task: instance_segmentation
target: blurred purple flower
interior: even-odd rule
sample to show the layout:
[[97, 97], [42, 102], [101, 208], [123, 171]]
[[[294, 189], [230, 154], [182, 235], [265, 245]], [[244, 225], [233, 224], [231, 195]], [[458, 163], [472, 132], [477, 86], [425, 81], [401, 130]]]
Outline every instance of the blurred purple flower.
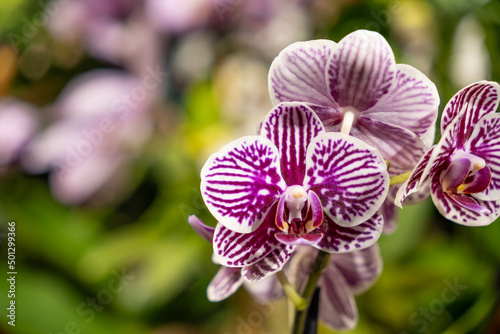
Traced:
[[213, 7], [211, 1], [207, 0], [185, 0], [181, 1], [171, 0], [145, 0], [144, 2], [146, 13], [150, 19], [154, 27], [160, 31], [171, 34], [177, 34], [186, 32], [207, 25], [213, 13]]
[[419, 191], [430, 184], [432, 200], [442, 215], [457, 223], [469, 226], [483, 226], [491, 223], [500, 216], [500, 114], [495, 113], [500, 100], [500, 85], [495, 82], [480, 81], [467, 86], [454, 95], [443, 111], [441, 123], [441, 138], [438, 144], [432, 147], [419, 162], [412, 174], [398, 192], [395, 203], [400, 206], [405, 198], [411, 194]]
[[35, 107], [29, 104], [13, 98], [4, 97], [0, 101], [0, 167], [14, 162], [18, 157], [22, 150], [34, 134], [38, 126], [38, 120]]
[[218, 262], [227, 267], [244, 267], [243, 275], [252, 280], [259, 280], [281, 269], [293, 252], [295, 245], [308, 244], [328, 252], [344, 252], [365, 248], [377, 241], [381, 231], [383, 221], [377, 211], [387, 195], [389, 181], [385, 164], [377, 151], [359, 140], [341, 133], [326, 133], [321, 122], [310, 108], [299, 103], [283, 103], [274, 108], [262, 123], [259, 136], [246, 136], [229, 144], [210, 157], [201, 172], [201, 188], [202, 196], [209, 210], [219, 222], [215, 230], [214, 253]]
[[155, 93], [154, 85], [145, 87], [146, 83], [153, 84], [155, 80], [150, 77], [141, 81], [128, 73], [116, 70], [96, 70], [84, 74], [69, 83], [51, 108], [56, 112], [58, 120], [35, 138], [28, 147], [22, 159], [24, 168], [33, 173], [51, 171], [50, 182], [53, 193], [61, 202], [69, 204], [78, 204], [84, 202], [112, 179], [126, 170], [127, 163], [137, 155], [140, 148], [150, 135], [151, 126], [147, 112]]
[[141, 75], [140, 69], [146, 64], [158, 63], [160, 49], [160, 42], [147, 18], [142, 12], [142, 0], [114, 0], [110, 1], [88, 0], [71, 0], [61, 6], [58, 1], [54, 1], [47, 6], [56, 8], [48, 25], [48, 29], [56, 39], [82, 43], [89, 54], [112, 63], [124, 65], [130, 70]]

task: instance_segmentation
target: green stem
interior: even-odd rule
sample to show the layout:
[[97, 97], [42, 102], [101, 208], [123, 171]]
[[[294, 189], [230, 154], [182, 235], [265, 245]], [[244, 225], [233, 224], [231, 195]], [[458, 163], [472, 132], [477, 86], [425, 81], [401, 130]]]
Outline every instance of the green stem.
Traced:
[[316, 288], [319, 279], [324, 269], [327, 265], [329, 261], [331, 254], [321, 251], [320, 251], [313, 265], [307, 282], [302, 296], [306, 301], [307, 308], [301, 309], [296, 309], [295, 314], [294, 321], [291, 334], [303, 334], [304, 327], [307, 314], [307, 310], [311, 301], [312, 296]]
[[391, 177], [390, 178], [390, 186], [401, 183], [405, 182], [410, 176], [413, 171], [410, 171], [405, 173]]
[[286, 295], [287, 295], [288, 299], [294, 303], [296, 309], [301, 310], [305, 309], [307, 305], [307, 303], [306, 299], [302, 298], [299, 294], [288, 281], [288, 280], [285, 275], [282, 271], [281, 271], [277, 273], [277, 276], [283, 288]]

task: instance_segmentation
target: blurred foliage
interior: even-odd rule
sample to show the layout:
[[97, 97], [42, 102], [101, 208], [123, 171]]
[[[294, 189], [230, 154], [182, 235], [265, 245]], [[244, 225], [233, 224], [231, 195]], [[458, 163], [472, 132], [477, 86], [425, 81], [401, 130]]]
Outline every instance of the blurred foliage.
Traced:
[[[208, 333], [287, 333], [286, 303], [280, 300], [269, 307], [255, 304], [243, 289], [227, 300], [211, 304], [206, 298], [206, 288], [217, 269], [211, 262], [211, 246], [190, 229], [186, 221], [189, 214], [196, 214], [211, 226], [216, 225], [202, 202], [199, 190], [199, 170], [208, 155], [229, 140], [245, 134], [222, 108], [221, 98], [213, 79], [216, 71], [233, 52], [249, 53], [267, 68], [271, 61], [253, 47], [237, 41], [235, 27], [224, 25], [230, 21], [216, 16], [217, 24], [196, 29], [210, 30], [215, 58], [204, 76], [179, 79], [172, 75], [167, 89], [162, 92], [162, 103], [153, 110], [154, 133], [130, 166], [132, 172], [120, 190], [110, 188], [112, 200], [103, 205], [92, 199], [79, 205], [63, 205], [51, 193], [48, 174], [32, 175], [25, 173], [16, 162], [0, 170], [0, 257], [4, 274], [7, 270], [6, 222], [16, 221], [16, 293], [17, 319], [15, 327], [9, 326], [4, 315], [0, 325], [0, 331], [19, 334], [64, 333]], [[500, 226], [498, 222], [483, 228], [462, 227], [447, 221], [438, 214], [430, 201], [402, 209], [397, 231], [380, 239], [384, 260], [384, 272], [375, 287], [357, 298], [360, 315], [359, 327], [346, 333], [440, 333], [455, 334], [500, 332], [499, 274], [500, 262]], [[500, 65], [496, 61], [500, 54], [500, 2], [480, 0], [367, 0], [307, 0], [303, 9], [314, 28], [309, 38], [327, 38], [337, 41], [354, 30], [364, 28], [378, 31], [386, 37], [393, 48], [398, 62], [416, 66], [435, 82], [441, 95], [440, 112], [448, 100], [461, 86], [450, 79], [450, 72], [461, 70], [450, 66], [455, 32], [463, 17], [472, 16], [484, 31], [484, 42], [492, 66], [484, 79], [500, 81]], [[23, 36], [25, 26], [46, 3], [17, 0], [0, 3], [0, 40], [5, 44], [0, 51], [0, 92], [33, 103], [38, 107], [44, 128], [53, 117], [43, 107], [55, 100], [67, 82], [79, 74], [98, 68], [121, 68], [122, 64], [114, 64], [94, 57], [75, 44], [63, 45], [52, 39], [43, 25], [26, 43], [12, 45], [11, 33]], [[172, 51], [192, 32], [162, 37], [162, 60], [169, 73], [175, 73]], [[4, 278], [0, 282], [0, 309], [6, 311], [8, 282]], [[463, 287], [446, 302], [442, 292], [455, 282]], [[224, 15], [228, 15], [242, 3], [236, 1]], [[34, 54], [27, 53], [34, 46], [39, 47]], [[268, 110], [254, 110], [263, 115]], [[319, 333], [330, 333], [322, 327]], [[265, 91], [267, 82], [261, 81]]]

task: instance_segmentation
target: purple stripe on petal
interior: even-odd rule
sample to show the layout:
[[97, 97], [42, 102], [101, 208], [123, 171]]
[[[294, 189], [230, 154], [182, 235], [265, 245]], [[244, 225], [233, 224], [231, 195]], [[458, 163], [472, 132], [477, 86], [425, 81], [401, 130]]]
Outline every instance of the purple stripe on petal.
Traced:
[[321, 121], [325, 127], [328, 132], [340, 132], [341, 126], [344, 116], [339, 110], [333, 108], [320, 106], [311, 104], [307, 105], [314, 111]]
[[[462, 148], [472, 132], [475, 124], [483, 117], [488, 114], [496, 111], [499, 103], [500, 85], [495, 82], [479, 81], [464, 88], [454, 95], [445, 108], [442, 115], [441, 126], [441, 131], [443, 134], [457, 116], [461, 118], [453, 127], [453, 131], [456, 147]], [[459, 115], [465, 107], [465, 112], [460, 116]]]
[[332, 52], [336, 47], [336, 43], [329, 40], [312, 40], [314, 41], [299, 42], [292, 44], [280, 52], [271, 65], [269, 72], [268, 81], [269, 92], [273, 105], [283, 102], [290, 102], [295, 101], [306, 102], [319, 105], [328, 106], [333, 104], [326, 84], [325, 71], [327, 61]]
[[325, 216], [325, 221], [318, 230], [325, 234], [323, 238], [315, 247], [329, 253], [343, 253], [357, 250], [361, 250], [374, 244], [380, 237], [383, 227], [383, 219], [381, 215], [376, 214], [367, 221], [354, 227], [345, 227], [339, 226], [326, 217]]
[[251, 281], [258, 281], [268, 277], [274, 274], [279, 271], [281, 271], [283, 267], [290, 258], [295, 248], [294, 246], [288, 245], [280, 245], [260, 261], [252, 265], [242, 268], [241, 274], [246, 280]]
[[210, 157], [204, 166], [201, 173], [201, 194], [209, 210], [217, 220], [228, 228], [241, 233], [247, 233], [255, 230], [261, 224], [270, 208], [279, 198], [286, 186], [280, 174], [279, 159], [279, 152], [272, 142], [262, 136], [248, 136], [232, 142]]
[[219, 223], [216, 228], [215, 232], [213, 245], [214, 249], [214, 260], [222, 265], [232, 267], [242, 267], [251, 265], [261, 260], [277, 248], [281, 247], [281, 243], [274, 237], [275, 233], [280, 232], [274, 224], [275, 208], [273, 208], [266, 219], [257, 230], [251, 233], [239, 233], [228, 229]]
[[362, 115], [373, 120], [401, 127], [411, 131], [418, 135], [424, 142], [427, 148], [434, 143], [435, 123], [437, 118], [439, 102], [439, 95], [436, 86], [423, 74], [412, 66], [401, 64], [396, 64], [397, 71], [395, 81], [389, 92], [384, 98]]
[[332, 96], [339, 106], [344, 107], [353, 107], [360, 111], [364, 111], [372, 107], [384, 96], [388, 93], [394, 80], [396, 67], [393, 53], [387, 41], [378, 33], [365, 30], [359, 30], [348, 35], [341, 40], [332, 55], [327, 65], [327, 82]]
[[500, 114], [493, 113], [483, 117], [476, 125], [468, 143], [466, 145], [466, 149], [467, 151], [484, 159], [491, 172], [491, 181], [487, 189], [482, 193], [473, 195], [475, 197], [484, 200], [500, 200]]
[[196, 215], [190, 215], [188, 218], [188, 222], [190, 225], [195, 231], [197, 233], [210, 243], [212, 243], [215, 228], [208, 226], [201, 221]]
[[358, 313], [355, 301], [352, 293], [348, 284], [340, 271], [334, 266], [329, 265], [325, 270], [320, 280], [319, 285], [321, 288], [319, 311], [319, 319], [329, 327], [339, 330], [346, 330], [354, 328], [358, 321]]
[[237, 268], [221, 267], [212, 280], [209, 285], [207, 289], [207, 296], [210, 302], [217, 302], [225, 299], [235, 293], [244, 282], [243, 278], [241, 274], [241, 269]]
[[490, 214], [491, 212], [486, 208], [478, 204], [478, 203], [473, 197], [466, 195], [456, 194], [452, 194], [444, 193], [443, 195], [451, 202], [456, 206], [459, 206], [466, 210], [476, 212], [480, 214]]
[[375, 244], [363, 250], [347, 253], [332, 255], [331, 265], [335, 265], [337, 268], [343, 275], [346, 281], [355, 295], [360, 294], [368, 290], [376, 281], [382, 272], [383, 264], [378, 244]]
[[280, 154], [281, 173], [288, 186], [293, 185], [302, 185], [304, 177], [305, 170], [306, 150], [311, 140], [321, 133], [325, 132], [323, 125], [319, 119], [311, 109], [305, 105], [296, 102], [279, 104], [270, 112], [264, 121], [261, 128], [261, 135], [272, 141], [278, 149]]
[[[470, 197], [468, 201], [460, 198], [453, 198], [450, 194], [443, 192], [439, 180], [439, 176], [435, 176], [432, 181], [431, 186], [431, 196], [436, 207], [444, 217], [456, 223], [468, 226], [485, 226], [491, 224], [500, 214], [500, 201], [484, 201]], [[469, 195], [460, 195], [464, 197]]]
[[336, 223], [343, 226], [352, 226], [359, 225], [373, 216], [383, 203], [387, 195], [389, 187], [389, 179], [385, 163], [379, 153], [374, 148], [355, 138], [339, 133], [328, 133], [320, 135], [313, 140], [308, 148], [306, 161], [307, 169], [304, 184], [309, 186], [318, 196], [322, 202], [324, 212]]
[[434, 147], [431, 147], [423, 157], [422, 157], [413, 170], [410, 176], [400, 187], [396, 194], [394, 202], [396, 206], [402, 208], [402, 203], [409, 195], [419, 191], [421, 185], [420, 181], [427, 166], [433, 154]]
[[457, 151], [457, 139], [455, 131], [457, 125], [466, 111], [464, 107], [460, 113], [452, 122], [445, 132], [441, 134], [441, 140], [433, 147], [432, 152], [426, 165], [424, 170], [423, 170], [419, 181], [420, 185], [425, 183], [432, 178], [436, 173], [440, 173], [446, 169], [451, 160], [452, 155]]

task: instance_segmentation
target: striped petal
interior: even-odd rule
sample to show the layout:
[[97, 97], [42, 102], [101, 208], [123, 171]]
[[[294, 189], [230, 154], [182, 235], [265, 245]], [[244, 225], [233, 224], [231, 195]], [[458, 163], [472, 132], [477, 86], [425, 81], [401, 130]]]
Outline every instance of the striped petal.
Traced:
[[452, 123], [447, 127], [445, 132], [442, 133], [440, 141], [426, 152], [416, 165], [407, 181], [405, 181], [397, 193], [395, 200], [395, 204], [399, 207], [402, 207], [402, 203], [411, 193], [419, 192], [422, 186], [430, 182], [434, 175], [442, 173], [448, 166], [450, 162], [452, 154], [456, 151], [456, 143], [454, 133], [457, 124], [460, 120], [467, 109], [463, 107], [459, 115], [453, 119]]
[[294, 254], [289, 263], [285, 268], [285, 273], [288, 278], [291, 285], [298, 291], [303, 291], [313, 265], [317, 258], [320, 253], [320, 256], [324, 256], [322, 252], [321, 254], [318, 249], [308, 246], [298, 246], [295, 250]]
[[404, 128], [386, 123], [373, 120], [363, 116], [356, 125], [356, 131], [353, 135], [368, 144], [378, 149], [383, 158], [389, 161], [390, 167], [389, 171], [391, 175], [398, 175], [413, 169], [419, 160], [426, 152], [426, 147], [422, 140], [413, 132]]
[[286, 186], [280, 174], [278, 150], [270, 140], [260, 136], [247, 136], [232, 142], [210, 157], [201, 171], [201, 193], [206, 205], [216, 220], [228, 228], [241, 233], [248, 233], [257, 229], [264, 219], [272, 206], [279, 198]]
[[388, 94], [380, 101], [370, 109], [363, 113], [363, 117], [368, 117], [372, 120], [397, 126], [411, 131], [418, 135], [423, 141], [428, 148], [434, 143], [435, 123], [437, 118], [439, 101], [439, 95], [436, 86], [423, 74], [412, 66], [401, 64], [396, 64], [396, 79]]
[[207, 289], [207, 296], [209, 301], [213, 302], [217, 302], [223, 300], [227, 298], [236, 292], [239, 288], [243, 284], [244, 280], [241, 274], [241, 268], [237, 268], [221, 267], [211, 281]]
[[215, 232], [213, 245], [214, 249], [214, 258], [216, 262], [224, 266], [233, 267], [243, 267], [252, 265], [263, 259], [276, 249], [283, 245], [274, 237], [275, 233], [280, 232], [274, 224], [275, 211], [274, 207], [262, 225], [255, 231], [251, 233], [241, 233], [230, 230], [223, 225], [219, 223], [216, 228]]
[[378, 210], [387, 196], [389, 185], [389, 178], [384, 161], [376, 149], [353, 137], [340, 133], [326, 133], [318, 136], [311, 143], [307, 151], [306, 166], [306, 176], [304, 180], [304, 187], [308, 187], [316, 193], [322, 202], [324, 213], [337, 224], [344, 226], [356, 226], [370, 219]]
[[353, 107], [362, 112], [372, 107], [383, 97], [387, 94], [394, 80], [396, 71], [394, 55], [387, 41], [378, 33], [365, 30], [359, 30], [344, 37], [338, 44], [327, 65], [327, 81], [332, 97], [340, 107]]
[[330, 253], [342, 253], [349, 252], [366, 248], [374, 244], [379, 238], [382, 232], [383, 226], [383, 219], [381, 215], [376, 214], [367, 221], [354, 227], [345, 227], [339, 226], [333, 222], [329, 218], [325, 218], [325, 222], [318, 228], [324, 235], [321, 241], [317, 243], [314, 247]]
[[485, 226], [490, 224], [500, 216], [500, 201], [483, 201], [468, 195], [454, 195], [444, 192], [441, 187], [438, 176], [435, 176], [432, 181], [431, 188], [431, 194], [434, 204], [442, 215], [446, 218], [456, 223], [468, 226]]
[[355, 295], [360, 294], [368, 290], [376, 281], [382, 272], [383, 264], [378, 243], [371, 246], [360, 251], [333, 255], [331, 265], [335, 265], [343, 275], [351, 290]]
[[252, 297], [257, 303], [262, 304], [267, 304], [272, 301], [279, 299], [283, 297], [284, 293], [283, 289], [277, 277], [275, 276], [271, 276], [265, 279], [257, 281], [245, 281], [244, 286], [246, 290], [250, 293]]
[[354, 328], [358, 321], [358, 313], [356, 303], [350, 288], [343, 275], [335, 266], [329, 265], [325, 270], [321, 278], [319, 283], [321, 290], [319, 309], [319, 319], [327, 326], [337, 330], [346, 330]]
[[466, 150], [471, 153], [484, 159], [491, 173], [491, 181], [488, 187], [484, 192], [474, 194], [475, 198], [483, 200], [500, 200], [500, 114], [493, 113], [483, 117], [474, 128], [469, 140], [466, 145]]
[[241, 274], [246, 280], [251, 281], [259, 281], [272, 275], [279, 271], [281, 271], [283, 267], [290, 258], [295, 248], [294, 246], [285, 245], [281, 245], [276, 248], [260, 261], [252, 265], [242, 268]]
[[268, 84], [271, 100], [274, 106], [281, 102], [290, 102], [295, 101], [306, 102], [319, 105], [327, 106], [333, 103], [328, 90], [325, 77], [326, 65], [331, 54], [336, 47], [336, 43], [329, 40], [313, 40], [304, 42], [297, 42], [285, 48], [273, 61], [270, 68], [268, 78]]
[[321, 133], [325, 132], [324, 127], [320, 120], [310, 108], [303, 104], [295, 102], [296, 103], [282, 103], [272, 109], [262, 124], [260, 134], [273, 142], [279, 151], [280, 157], [281, 173], [288, 186], [295, 185], [302, 185], [305, 172], [306, 151], [309, 144], [315, 137]]
[[488, 114], [496, 111], [499, 103], [500, 85], [495, 82], [481, 81], [472, 84], [464, 88], [454, 95], [445, 108], [442, 115], [441, 126], [441, 133], [444, 133], [446, 129], [450, 126], [455, 118], [459, 117], [458, 121], [454, 122], [453, 129], [454, 139], [456, 147], [462, 148], [472, 132], [475, 125], [483, 117]]
[[384, 202], [379, 211], [383, 218], [384, 223], [383, 228], [383, 234], [392, 234], [396, 230], [399, 216], [399, 208], [395, 205], [393, 200], [387, 198]]

